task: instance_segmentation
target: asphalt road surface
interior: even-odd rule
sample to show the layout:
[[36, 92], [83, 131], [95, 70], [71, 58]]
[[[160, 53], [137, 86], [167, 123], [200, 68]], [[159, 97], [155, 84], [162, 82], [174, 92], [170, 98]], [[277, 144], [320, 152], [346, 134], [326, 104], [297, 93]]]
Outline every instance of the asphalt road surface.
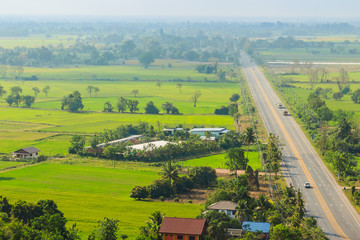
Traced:
[[[282, 171], [288, 184], [292, 184], [296, 189], [300, 188], [303, 194], [307, 215], [313, 216], [317, 219], [318, 224], [330, 239], [347, 239], [360, 240], [360, 216], [343, 193], [341, 188], [337, 183], [316, 152], [298, 125], [289, 112], [290, 116], [284, 116], [283, 111], [287, 108], [284, 104], [280, 109], [274, 104], [281, 102], [265, 77], [255, 64], [246, 53], [241, 52], [241, 64], [246, 78], [266, 129], [269, 133], [273, 133], [278, 136], [284, 144], [283, 155], [283, 161], [281, 165]], [[304, 182], [309, 182], [312, 188], [304, 188]]]

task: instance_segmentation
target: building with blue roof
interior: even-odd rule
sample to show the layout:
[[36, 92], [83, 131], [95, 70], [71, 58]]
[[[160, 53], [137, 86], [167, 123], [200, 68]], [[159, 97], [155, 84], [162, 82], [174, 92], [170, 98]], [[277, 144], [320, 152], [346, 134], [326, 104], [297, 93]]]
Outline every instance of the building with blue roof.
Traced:
[[270, 227], [270, 223], [262, 222], [254, 222], [244, 221], [242, 224], [242, 228], [244, 231], [257, 232], [262, 232], [266, 237], [267, 238], [269, 237]]

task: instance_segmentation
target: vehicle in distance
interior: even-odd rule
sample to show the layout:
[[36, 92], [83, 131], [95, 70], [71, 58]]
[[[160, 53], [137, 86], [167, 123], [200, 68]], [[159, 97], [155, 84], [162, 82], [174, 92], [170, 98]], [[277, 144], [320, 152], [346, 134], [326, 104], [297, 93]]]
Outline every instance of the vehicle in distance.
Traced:
[[310, 183], [309, 182], [305, 182], [304, 186], [306, 187], [304, 188], [310, 188]]
[[287, 110], [284, 110], [283, 113], [284, 116], [288, 116], [289, 114]]
[[283, 105], [282, 104], [277, 102], [275, 105], [279, 108], [279, 109], [283, 107]]

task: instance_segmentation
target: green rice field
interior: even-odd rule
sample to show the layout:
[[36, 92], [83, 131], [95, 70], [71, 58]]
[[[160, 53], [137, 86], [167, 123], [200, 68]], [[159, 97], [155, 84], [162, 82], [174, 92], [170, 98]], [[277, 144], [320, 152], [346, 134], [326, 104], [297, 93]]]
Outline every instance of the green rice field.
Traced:
[[122, 164], [118, 167], [112, 168], [63, 164], [47, 163], [14, 170], [9, 172], [2, 173], [0, 178], [1, 184], [1, 194], [9, 199], [13, 204], [16, 200], [21, 199], [32, 202], [42, 199], [51, 199], [56, 202], [60, 210], [64, 212], [65, 216], [69, 221], [68, 226], [76, 223], [81, 232], [82, 239], [87, 239], [88, 234], [93, 230], [98, 220], [102, 220], [105, 217], [119, 219], [120, 234], [126, 234], [132, 239], [138, 234], [138, 230], [140, 226], [144, 225], [149, 215], [155, 210], [159, 210], [168, 216], [189, 217], [194, 217], [200, 213], [201, 205], [185, 203], [165, 202], [137, 201], [129, 197], [129, 193], [132, 188], [137, 185], [147, 185], [159, 178], [157, 173], [158, 169], [153, 167], [139, 166], [135, 163]]

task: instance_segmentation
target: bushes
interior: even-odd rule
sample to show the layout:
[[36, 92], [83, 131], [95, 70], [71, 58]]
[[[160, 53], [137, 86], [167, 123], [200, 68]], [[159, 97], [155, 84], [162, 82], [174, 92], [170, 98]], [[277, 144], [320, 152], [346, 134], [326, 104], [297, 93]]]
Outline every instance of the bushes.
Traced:
[[156, 199], [160, 197], [160, 196], [167, 197], [168, 197], [174, 194], [174, 190], [169, 181], [156, 180], [153, 184], [149, 185], [147, 188], [148, 193], [150, 198], [154, 198]]
[[210, 167], [195, 167], [191, 169], [190, 170], [188, 174], [191, 181], [197, 186], [206, 188], [209, 187], [213, 186], [217, 178], [215, 169], [214, 169]]
[[147, 198], [149, 194], [148, 193], [147, 187], [143, 186], [136, 186], [131, 190], [130, 195], [130, 197], [139, 200]]

